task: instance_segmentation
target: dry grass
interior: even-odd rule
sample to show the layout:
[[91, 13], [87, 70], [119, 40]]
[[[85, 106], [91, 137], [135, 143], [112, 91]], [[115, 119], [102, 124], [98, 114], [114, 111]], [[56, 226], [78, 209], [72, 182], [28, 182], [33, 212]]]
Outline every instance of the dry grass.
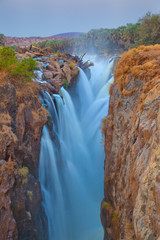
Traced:
[[39, 91], [39, 84], [36, 82], [30, 81], [32, 82], [27, 82], [22, 79], [15, 79], [8, 76], [7, 72], [3, 72], [5, 71], [1, 72], [0, 73], [0, 86], [2, 86], [7, 83], [13, 85], [15, 87], [16, 91], [16, 99], [19, 103], [23, 102], [32, 96], [38, 95]]
[[12, 131], [11, 127], [4, 125], [3, 125], [1, 130], [0, 131], [0, 137], [2, 134], [5, 138], [7, 143], [7, 141], [10, 143], [16, 143], [17, 141], [17, 137], [16, 136]]
[[110, 90], [110, 94], [112, 94], [112, 90], [114, 85], [118, 83], [119, 90], [121, 91], [123, 95], [131, 96], [134, 92], [133, 89], [130, 93], [126, 93], [125, 88], [129, 83], [131, 79], [131, 78], [136, 79], [144, 80], [149, 83], [147, 87], [146, 85], [145, 91], [148, 91], [152, 87], [150, 84], [151, 80], [155, 79], [153, 78], [160, 77], [160, 45], [156, 45], [152, 46], [153, 45], [149, 46], [140, 46], [140, 47], [136, 49], [132, 49], [122, 55], [122, 57], [118, 63], [117, 68], [115, 72], [115, 80]]
[[126, 218], [128, 217], [125, 218], [124, 233], [124, 240], [131, 240], [135, 239], [134, 232], [134, 227], [132, 223]]
[[8, 160], [8, 161], [5, 162], [2, 166], [0, 170], [0, 180], [1, 184], [2, 182], [5, 177], [5, 176], [9, 177], [9, 178], [14, 176], [17, 172], [16, 165], [14, 161], [12, 161], [11, 156], [10, 156]]
[[39, 84], [36, 82], [28, 82], [30, 83], [26, 83], [23, 87], [21, 86], [16, 87], [16, 100], [20, 103], [22, 103], [34, 96], [37, 95], [38, 97], [39, 89]]
[[1, 113], [0, 116], [0, 124], [5, 125], [10, 125], [11, 123], [11, 118], [9, 114], [7, 114]]

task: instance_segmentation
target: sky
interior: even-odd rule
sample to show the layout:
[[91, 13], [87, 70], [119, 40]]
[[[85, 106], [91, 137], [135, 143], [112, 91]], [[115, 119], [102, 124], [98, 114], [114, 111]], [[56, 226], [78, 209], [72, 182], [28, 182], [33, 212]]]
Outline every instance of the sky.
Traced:
[[160, 14], [160, 0], [77, 0], [8, 0], [0, 0], [0, 32], [8, 36], [26, 37], [33, 36], [49, 36], [60, 33], [71, 32], [87, 32], [92, 29], [101, 28], [112, 28], [127, 24], [128, 23], [136, 23], [138, 19], [144, 16], [149, 11]]

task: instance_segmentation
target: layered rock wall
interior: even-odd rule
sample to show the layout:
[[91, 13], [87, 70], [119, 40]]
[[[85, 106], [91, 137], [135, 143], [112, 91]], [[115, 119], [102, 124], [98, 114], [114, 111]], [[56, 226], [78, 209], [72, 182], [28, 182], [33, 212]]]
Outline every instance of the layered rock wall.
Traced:
[[[31, 89], [27, 89], [28, 92], [26, 96], [25, 87], [20, 89], [19, 89], [10, 83], [1, 83], [0, 86], [0, 239], [3, 240], [20, 239], [31, 240], [47, 239], [47, 223], [44, 212], [41, 206], [42, 200], [40, 186], [38, 179], [38, 165], [40, 142], [42, 129], [47, 120], [47, 111], [42, 107], [37, 93], [33, 94]], [[31, 82], [31, 88], [33, 88]]]
[[133, 49], [123, 55], [117, 66], [115, 74], [115, 80], [110, 90], [110, 100], [108, 116], [103, 121], [103, 125], [102, 129], [105, 137], [105, 151], [106, 155], [105, 164], [104, 195], [104, 199], [101, 206], [101, 218], [105, 233], [104, 240], [117, 240], [121, 239], [128, 240], [132, 239], [141, 240], [155, 240], [159, 238], [160, 234], [160, 45], [146, 47], [142, 46], [137, 49]]

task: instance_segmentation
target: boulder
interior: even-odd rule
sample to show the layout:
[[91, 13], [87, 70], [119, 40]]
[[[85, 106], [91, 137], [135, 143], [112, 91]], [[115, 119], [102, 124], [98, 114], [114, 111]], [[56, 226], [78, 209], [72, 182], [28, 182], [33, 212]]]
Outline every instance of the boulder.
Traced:
[[43, 76], [45, 79], [52, 79], [53, 77], [53, 72], [49, 71], [44, 71]]
[[46, 69], [51, 71], [55, 71], [56, 70], [55, 66], [54, 66], [50, 64], [46, 66]]

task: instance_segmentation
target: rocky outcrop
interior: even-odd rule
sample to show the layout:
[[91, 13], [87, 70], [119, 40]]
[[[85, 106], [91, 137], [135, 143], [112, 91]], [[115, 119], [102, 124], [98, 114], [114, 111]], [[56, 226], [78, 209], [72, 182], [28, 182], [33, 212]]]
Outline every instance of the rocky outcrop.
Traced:
[[128, 240], [132, 239], [141, 240], [157, 240], [160, 236], [160, 45], [146, 47], [142, 46], [137, 49], [133, 49], [123, 55], [117, 66], [115, 74], [115, 80], [110, 90], [110, 100], [108, 116], [103, 121], [103, 125], [102, 129], [105, 137], [105, 151], [106, 155], [105, 164], [104, 197], [101, 207], [101, 218], [105, 233], [104, 240], [116, 240], [121, 239]]
[[47, 239], [47, 223], [44, 212], [41, 205], [42, 200], [40, 186], [38, 179], [38, 165], [40, 142], [42, 129], [47, 120], [47, 111], [43, 108], [39, 99], [38, 92], [33, 92], [34, 86], [35, 83], [30, 83], [30, 89], [26, 85], [24, 88], [15, 87], [10, 79], [10, 83], [1, 83], [0, 86], [0, 237], [1, 240], [6, 240], [27, 239], [25, 240]]
[[[17, 58], [21, 60], [26, 59], [31, 57], [36, 59], [39, 63], [39, 67], [43, 73], [41, 78], [40, 81], [43, 82], [43, 89], [46, 88], [50, 93], [51, 88], [53, 92], [58, 94], [59, 91], [61, 87], [67, 88], [77, 81], [78, 76], [79, 72], [79, 67], [84, 70], [85, 73], [89, 80], [91, 72], [90, 71], [89, 67], [93, 66], [93, 63], [89, 61], [83, 62], [83, 58], [85, 54], [81, 57], [77, 56], [73, 56], [69, 54], [65, 53], [61, 53], [59, 52], [53, 53], [53, 51], [50, 47], [44, 48], [40, 48], [36, 47], [33, 45], [31, 45], [30, 48], [22, 48], [18, 46], [18, 51], [16, 54]], [[44, 82], [47, 82], [46, 87], [44, 83]]]
[[[50, 93], [50, 89], [56, 93], [58, 93], [61, 87], [67, 88], [72, 85], [77, 81], [79, 72], [79, 68], [78, 67], [82, 68], [85, 72], [88, 77], [90, 75], [90, 71], [89, 67], [93, 65], [93, 63], [88, 61], [84, 63], [83, 63], [82, 59], [77, 56], [72, 56], [69, 54], [55, 53], [54, 55], [48, 56], [43, 56], [38, 58], [39, 64], [43, 72], [42, 79], [43, 84], [43, 88], [46, 88]], [[45, 85], [44, 80], [46, 83], [47, 82], [45, 87]]]
[[[39, 97], [46, 89], [53, 97], [53, 93], [57, 94], [62, 86], [66, 88], [77, 80], [79, 69], [76, 67], [80, 65], [79, 57], [74, 57], [68, 54], [54, 54], [54, 56], [45, 56], [38, 57], [39, 65], [40, 70], [35, 77], [34, 81], [26, 80], [22, 75], [22, 79], [10, 76], [2, 69], [0, 72], [0, 232], [1, 240], [48, 240], [47, 232], [48, 232], [46, 215], [41, 204], [42, 200], [40, 185], [38, 179], [38, 167], [40, 144], [41, 135], [43, 127], [49, 119], [47, 111], [42, 105]], [[16, 56], [20, 59], [35, 57], [34, 52], [20, 51]], [[85, 63], [86, 70], [89, 63]], [[52, 123], [48, 122], [49, 126]], [[40, 79], [38, 76], [40, 73]]]
[[55, 59], [53, 58], [48, 59], [42, 58], [41, 59], [41, 60], [44, 64], [45, 62], [49, 65], [45, 66], [47, 67], [43, 66], [43, 77], [42, 75], [43, 80], [47, 81], [55, 90], [58, 93], [61, 87], [64, 86], [66, 89], [72, 83], [77, 80], [79, 69], [76, 67], [78, 63], [73, 60], [75, 59], [72, 58], [68, 59], [70, 58], [65, 59], [64, 57], [65, 55]]

